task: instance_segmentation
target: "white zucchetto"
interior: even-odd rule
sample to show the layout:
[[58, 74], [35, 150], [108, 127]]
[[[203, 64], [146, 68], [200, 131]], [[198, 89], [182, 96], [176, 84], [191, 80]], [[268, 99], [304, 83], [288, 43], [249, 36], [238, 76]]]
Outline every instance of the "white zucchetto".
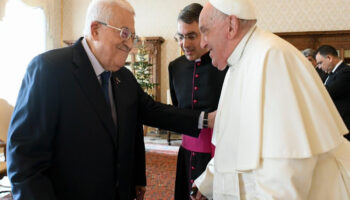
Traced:
[[209, 0], [210, 3], [218, 10], [228, 15], [235, 15], [237, 18], [242, 19], [251, 20], [256, 19], [255, 9], [251, 1], [252, 0]]

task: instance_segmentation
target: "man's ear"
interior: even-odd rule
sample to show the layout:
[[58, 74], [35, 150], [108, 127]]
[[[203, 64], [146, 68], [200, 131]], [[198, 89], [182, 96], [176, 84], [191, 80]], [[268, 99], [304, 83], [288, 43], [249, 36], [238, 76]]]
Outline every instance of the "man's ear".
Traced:
[[101, 24], [95, 21], [93, 22], [92, 22], [90, 26], [91, 32], [91, 36], [93, 40], [98, 40], [99, 38]]
[[333, 57], [329, 55], [327, 55], [326, 58], [329, 59], [329, 60], [332, 64], [333, 58]]
[[236, 16], [232, 15], [230, 15], [229, 17], [228, 15], [229, 21], [229, 36], [228, 34], [229, 39], [232, 39], [237, 35], [239, 27], [240, 23], [239, 25], [239, 20]]

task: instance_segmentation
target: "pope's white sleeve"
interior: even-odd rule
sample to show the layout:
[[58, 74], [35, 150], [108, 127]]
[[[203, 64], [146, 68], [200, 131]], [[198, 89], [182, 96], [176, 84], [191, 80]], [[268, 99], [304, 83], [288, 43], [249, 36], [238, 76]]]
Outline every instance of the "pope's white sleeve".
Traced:
[[214, 159], [213, 157], [207, 165], [206, 169], [195, 181], [195, 183], [201, 193], [208, 198], [211, 199], [213, 195], [213, 188], [214, 170]]

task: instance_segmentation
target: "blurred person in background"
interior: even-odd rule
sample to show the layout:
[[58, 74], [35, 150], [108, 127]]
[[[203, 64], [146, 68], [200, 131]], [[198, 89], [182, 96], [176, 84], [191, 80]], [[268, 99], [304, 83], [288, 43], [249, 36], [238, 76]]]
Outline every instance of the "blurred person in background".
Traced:
[[309, 48], [302, 50], [303, 55], [304, 55], [311, 63], [312, 64], [319, 75], [322, 81], [323, 82], [324, 82], [328, 75], [319, 67], [318, 66], [316, 60], [316, 50]]
[[[350, 128], [350, 67], [342, 60], [338, 56], [337, 52], [335, 48], [329, 45], [322, 45], [317, 51], [316, 56], [316, 60], [319, 67], [328, 75], [327, 78], [324, 82], [324, 84], [327, 90], [338, 110], [342, 118], [348, 129]], [[344, 136], [350, 141], [350, 133]]]

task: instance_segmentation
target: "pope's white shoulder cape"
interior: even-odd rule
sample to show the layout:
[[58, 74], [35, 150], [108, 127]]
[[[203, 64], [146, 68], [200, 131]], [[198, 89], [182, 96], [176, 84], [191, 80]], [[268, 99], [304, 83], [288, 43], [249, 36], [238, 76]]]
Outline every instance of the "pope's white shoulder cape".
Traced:
[[342, 142], [343, 134], [348, 132], [338, 112], [315, 70], [309, 62], [295, 47], [273, 34], [254, 27], [243, 39], [232, 54], [228, 61], [231, 66], [228, 71], [225, 79], [221, 95], [214, 128], [213, 143], [216, 147], [215, 158], [215, 169], [220, 172], [231, 172], [237, 170], [248, 170], [257, 168], [261, 158], [307, 158], [331, 150]]

